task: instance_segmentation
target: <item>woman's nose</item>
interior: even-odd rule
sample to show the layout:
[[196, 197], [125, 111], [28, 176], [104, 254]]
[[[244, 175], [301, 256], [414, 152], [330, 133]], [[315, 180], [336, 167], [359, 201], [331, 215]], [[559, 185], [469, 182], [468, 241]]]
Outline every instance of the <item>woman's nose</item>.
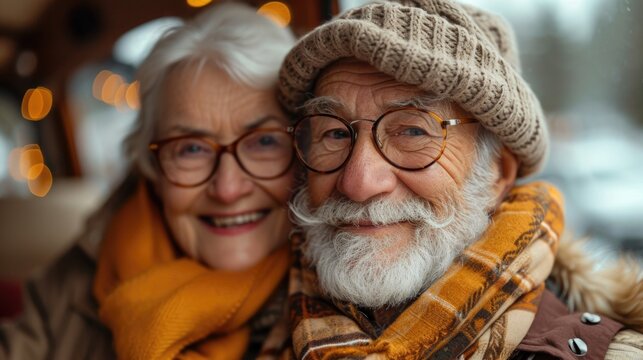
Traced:
[[251, 193], [254, 187], [254, 183], [250, 177], [240, 166], [232, 154], [224, 153], [221, 156], [216, 170], [212, 177], [208, 186], [208, 194], [212, 197], [220, 202], [228, 204], [233, 203]]

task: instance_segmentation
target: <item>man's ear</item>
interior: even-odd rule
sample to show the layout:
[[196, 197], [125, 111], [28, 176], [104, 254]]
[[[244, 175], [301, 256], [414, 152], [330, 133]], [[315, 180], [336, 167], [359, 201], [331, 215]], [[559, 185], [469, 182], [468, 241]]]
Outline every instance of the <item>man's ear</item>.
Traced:
[[498, 160], [497, 161], [497, 172], [498, 172], [493, 189], [494, 189], [495, 203], [499, 204], [509, 191], [514, 185], [516, 180], [518, 167], [519, 162], [514, 154], [510, 152], [507, 148], [503, 146]]

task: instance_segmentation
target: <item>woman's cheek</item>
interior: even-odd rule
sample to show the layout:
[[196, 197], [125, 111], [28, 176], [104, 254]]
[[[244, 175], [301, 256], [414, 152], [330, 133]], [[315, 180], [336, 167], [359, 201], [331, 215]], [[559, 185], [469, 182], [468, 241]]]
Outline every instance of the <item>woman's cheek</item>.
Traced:
[[186, 216], [179, 216], [166, 212], [165, 215], [167, 224], [168, 224], [172, 237], [186, 254], [193, 258], [198, 259], [198, 244], [196, 231], [194, 222]]
[[193, 214], [190, 210], [194, 199], [197, 194], [191, 189], [180, 189], [173, 186], [170, 188], [161, 188], [162, 194], [159, 194], [162, 200], [165, 219], [169, 227], [171, 234], [176, 242], [186, 254], [193, 258], [198, 259], [198, 242], [196, 229], [198, 218], [197, 214]]

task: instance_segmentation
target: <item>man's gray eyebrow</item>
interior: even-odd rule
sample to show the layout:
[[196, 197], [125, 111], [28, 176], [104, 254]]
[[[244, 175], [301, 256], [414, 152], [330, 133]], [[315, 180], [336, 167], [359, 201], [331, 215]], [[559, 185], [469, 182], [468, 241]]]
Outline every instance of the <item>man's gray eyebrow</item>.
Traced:
[[334, 98], [329, 96], [320, 96], [307, 100], [303, 105], [298, 108], [300, 113], [304, 115], [319, 113], [324, 113], [333, 115], [337, 115], [338, 111], [345, 107], [341, 102]]
[[387, 110], [402, 107], [410, 106], [419, 108], [424, 109], [434, 109], [438, 106], [443, 106], [442, 102], [447, 99], [446, 97], [429, 94], [425, 94], [417, 96], [406, 99], [397, 100], [386, 103], [385, 107]]

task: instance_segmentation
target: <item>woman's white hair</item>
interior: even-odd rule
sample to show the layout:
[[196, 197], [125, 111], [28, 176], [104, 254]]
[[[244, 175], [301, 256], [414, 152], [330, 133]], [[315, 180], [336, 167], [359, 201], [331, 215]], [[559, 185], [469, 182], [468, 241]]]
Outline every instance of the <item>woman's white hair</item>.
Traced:
[[133, 130], [125, 140], [124, 144], [128, 155], [134, 166], [146, 177], [153, 179], [157, 175], [147, 145], [152, 141], [156, 126], [159, 97], [164, 79], [170, 70], [179, 64], [194, 62], [199, 69], [206, 63], [214, 64], [224, 71], [234, 80], [241, 84], [260, 89], [275, 87], [281, 62], [294, 43], [295, 38], [289, 29], [280, 27], [272, 21], [256, 12], [252, 7], [238, 3], [227, 2], [213, 6], [185, 24], [170, 30], [164, 34], [138, 69], [136, 78], [140, 83], [141, 108]]

